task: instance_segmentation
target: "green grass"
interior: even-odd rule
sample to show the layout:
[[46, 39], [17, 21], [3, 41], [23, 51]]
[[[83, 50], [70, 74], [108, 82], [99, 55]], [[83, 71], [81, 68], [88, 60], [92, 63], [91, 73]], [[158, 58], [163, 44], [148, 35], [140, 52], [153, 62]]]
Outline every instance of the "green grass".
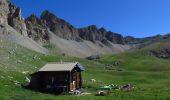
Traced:
[[[83, 59], [71, 57], [54, 56], [48, 55], [43, 55], [26, 49], [15, 44], [8, 43], [4, 42], [4, 43], [0, 45], [5, 45], [6, 47], [0, 49], [0, 56], [1, 54], [0, 63], [0, 99], [3, 100], [81, 100], [138, 100], [169, 100], [170, 98], [170, 60], [165, 60], [159, 59], [153, 56], [151, 56], [144, 51], [139, 51], [119, 54], [113, 55], [107, 55], [103, 56], [100, 60], [96, 61], [90, 61]], [[13, 81], [18, 81], [25, 84], [24, 77], [29, 76], [28, 74], [23, 74], [22, 71], [29, 71], [30, 74], [36, 71], [41, 67], [48, 62], [55, 62], [60, 60], [67, 61], [77, 61], [84, 65], [86, 70], [82, 73], [83, 81], [84, 79], [83, 89], [88, 92], [92, 93], [91, 95], [83, 96], [55, 95], [49, 94], [45, 94], [22, 88], [15, 85]], [[114, 91], [110, 96], [100, 97], [95, 96], [96, 91], [98, 90], [100, 86], [111, 84], [118, 84], [116, 85], [129, 84], [127, 83], [133, 84], [136, 88], [132, 91], [127, 92], [125, 91]], [[105, 70], [105, 64], [111, 64], [115, 61], [122, 62], [117, 67], [122, 69], [122, 71], [110, 70]], [[13, 54], [8, 52], [11, 51], [17, 46], [17, 48]], [[90, 82], [90, 79], [95, 79], [98, 81], [94, 83]], [[18, 59], [22, 61], [22, 63], [17, 63]]]

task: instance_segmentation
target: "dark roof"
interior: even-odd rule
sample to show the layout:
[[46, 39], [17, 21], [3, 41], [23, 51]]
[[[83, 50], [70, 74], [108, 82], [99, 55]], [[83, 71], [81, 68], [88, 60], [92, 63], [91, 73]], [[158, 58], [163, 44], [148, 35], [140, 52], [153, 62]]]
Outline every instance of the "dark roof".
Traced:
[[78, 63], [77, 64], [76, 66], [82, 71], [84, 71], [85, 70], [84, 66]]

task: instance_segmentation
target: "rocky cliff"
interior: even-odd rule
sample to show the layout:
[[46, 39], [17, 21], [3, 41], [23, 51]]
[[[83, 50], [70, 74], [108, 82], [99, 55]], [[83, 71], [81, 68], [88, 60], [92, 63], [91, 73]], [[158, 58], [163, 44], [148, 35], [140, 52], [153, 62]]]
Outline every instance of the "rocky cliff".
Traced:
[[103, 28], [98, 29], [97, 26], [93, 25], [83, 28], [80, 28], [79, 30], [79, 34], [82, 39], [88, 40], [93, 42], [98, 41], [99, 41], [103, 42], [107, 40], [113, 42], [111, 43], [120, 44], [124, 44], [124, 40], [122, 35], [109, 31], [105, 31], [107, 30]]
[[50, 12], [46, 10], [41, 14], [41, 15], [40, 17], [42, 21], [44, 21], [46, 26], [51, 30], [49, 31], [51, 31], [58, 36], [65, 39], [70, 40], [80, 40], [79, 34], [77, 29], [73, 26], [64, 20], [59, 18]]
[[9, 1], [5, 0], [1, 0], [0, 3], [0, 24], [7, 24], [8, 23], [7, 19], [9, 11]]
[[7, 24], [11, 26], [15, 29], [20, 33], [25, 36], [27, 36], [27, 30], [26, 25], [24, 20], [21, 16], [21, 9], [16, 7], [16, 6], [12, 4], [7, 0], [1, 0], [0, 3], [0, 24]]
[[36, 41], [43, 42], [47, 42], [49, 39], [49, 33], [48, 29], [45, 24], [45, 22], [41, 20], [34, 14], [31, 15], [31, 16], [26, 19], [26, 23], [27, 31], [29, 37]]
[[9, 3], [8, 7], [9, 6], [8, 20], [8, 24], [11, 26], [24, 36], [27, 36], [27, 30], [24, 18], [22, 18], [21, 13], [21, 9], [16, 7], [16, 6], [10, 3]]

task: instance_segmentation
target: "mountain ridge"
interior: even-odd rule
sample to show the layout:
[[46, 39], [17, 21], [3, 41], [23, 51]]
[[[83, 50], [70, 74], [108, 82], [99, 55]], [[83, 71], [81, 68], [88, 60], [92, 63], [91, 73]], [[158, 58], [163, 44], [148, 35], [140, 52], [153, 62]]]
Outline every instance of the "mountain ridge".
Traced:
[[[55, 47], [53, 51], [57, 51], [60, 54], [65, 54], [70, 56], [83, 57], [87, 57], [92, 55], [96, 55], [118, 53], [123, 52], [128, 50], [134, 45], [142, 44], [147, 45], [147, 43], [151, 43], [151, 42], [163, 37], [164, 36], [157, 36], [145, 38], [124, 37], [121, 34], [109, 31], [108, 31], [104, 28], [103, 27], [99, 28], [95, 25], [91, 25], [86, 27], [81, 28], [77, 28], [65, 20], [58, 17], [54, 14], [46, 10], [38, 17], [34, 14], [32, 14], [28, 17], [24, 19], [22, 16], [22, 13], [20, 8], [11, 3], [7, 0], [1, 0], [0, 3], [0, 24], [4, 27], [7, 25], [11, 26], [14, 29], [23, 37], [25, 38], [29, 38], [29, 42], [30, 41], [34, 40], [37, 44], [35, 45], [38, 45], [45, 49], [49, 49], [44, 47], [44, 45], [54, 45]], [[6, 32], [2, 31], [1, 30], [1, 34], [8, 33], [8, 27], [6, 27]], [[25, 45], [23, 44], [25, 43], [20, 43], [21, 44]]]

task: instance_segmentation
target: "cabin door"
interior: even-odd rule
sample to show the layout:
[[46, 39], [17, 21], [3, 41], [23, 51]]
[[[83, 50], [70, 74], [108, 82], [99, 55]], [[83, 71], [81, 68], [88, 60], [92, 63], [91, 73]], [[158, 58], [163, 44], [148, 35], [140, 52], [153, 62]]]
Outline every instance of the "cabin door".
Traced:
[[80, 88], [80, 73], [75, 71], [73, 74], [73, 88], [77, 89]]
[[75, 90], [77, 86], [76, 85], [76, 80], [77, 80], [76, 76], [76, 72], [77, 71], [73, 72], [73, 84], [72, 82], [73, 86], [73, 90]]
[[77, 88], [80, 88], [80, 73], [78, 72], [76, 72], [76, 76], [77, 80], [76, 78], [76, 84]]

